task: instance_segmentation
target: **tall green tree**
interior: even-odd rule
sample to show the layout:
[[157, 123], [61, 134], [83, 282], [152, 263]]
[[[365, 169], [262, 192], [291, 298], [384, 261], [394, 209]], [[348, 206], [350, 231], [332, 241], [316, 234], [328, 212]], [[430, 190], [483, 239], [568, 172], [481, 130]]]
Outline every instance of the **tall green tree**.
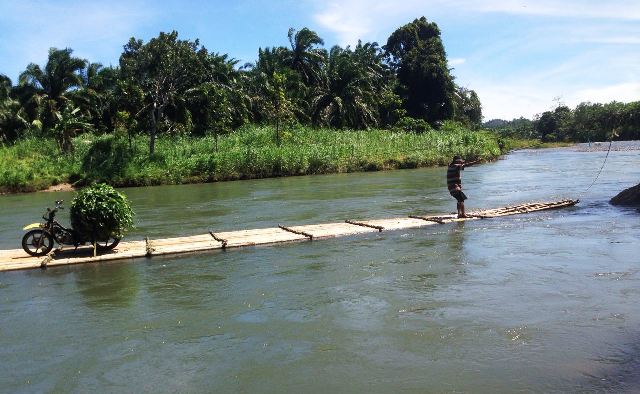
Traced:
[[622, 140], [636, 140], [640, 139], [640, 101], [637, 101], [626, 104], [621, 127], [619, 131], [619, 138]]
[[572, 111], [566, 105], [559, 105], [552, 111], [545, 111], [534, 121], [535, 128], [543, 141], [562, 141], [571, 140], [573, 117]]
[[482, 106], [479, 97], [475, 91], [467, 88], [456, 86], [454, 96], [455, 114], [454, 119], [463, 123], [469, 126], [475, 127], [479, 126], [482, 120]]
[[128, 80], [128, 87], [137, 88], [142, 92], [144, 100], [144, 107], [139, 109], [138, 113], [146, 113], [149, 126], [149, 152], [152, 156], [155, 152], [155, 144], [159, 124], [165, 120], [165, 113], [170, 107], [179, 105], [178, 101], [184, 99], [187, 90], [198, 85], [206, 71], [204, 59], [209, 55], [205, 48], [201, 47], [198, 41], [180, 40], [176, 31], [169, 33], [162, 32], [145, 44], [142, 40], [131, 38], [124, 47], [124, 51], [120, 58], [120, 67], [123, 78]]
[[423, 119], [431, 123], [453, 118], [454, 112], [454, 97], [455, 85], [448, 68], [445, 50], [440, 35], [440, 31], [436, 23], [427, 21], [425, 16], [401, 27], [392, 33], [384, 47], [386, 51], [389, 62], [395, 71], [399, 82], [397, 91], [404, 101], [404, 106], [409, 116]]

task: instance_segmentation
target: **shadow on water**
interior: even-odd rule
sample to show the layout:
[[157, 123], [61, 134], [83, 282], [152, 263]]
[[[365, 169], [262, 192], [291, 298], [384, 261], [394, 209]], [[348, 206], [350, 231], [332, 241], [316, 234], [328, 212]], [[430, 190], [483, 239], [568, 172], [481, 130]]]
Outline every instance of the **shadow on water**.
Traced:
[[459, 222], [449, 231], [446, 244], [449, 254], [454, 260], [455, 263], [460, 264], [464, 264], [464, 246], [465, 226], [465, 222]]
[[[184, 256], [168, 256], [164, 258], [157, 259], [152, 266], [152, 279], [145, 284], [146, 291], [151, 297], [154, 303], [161, 305], [170, 305], [180, 308], [194, 309], [205, 308], [208, 303], [214, 304], [226, 295], [221, 289], [229, 276], [234, 274], [231, 267], [220, 268], [217, 264], [211, 262], [224, 258], [225, 252], [217, 252]], [[189, 266], [192, 270], [185, 270], [184, 266]]]
[[629, 342], [617, 346], [610, 354], [594, 359], [598, 366], [595, 370], [587, 372], [583, 372], [584, 379], [578, 384], [578, 389], [583, 392], [639, 393], [640, 391], [640, 334], [636, 334]]
[[131, 263], [118, 263], [116, 264], [90, 264], [74, 272], [76, 285], [85, 302], [89, 307], [97, 309], [124, 308], [131, 306], [138, 295], [140, 286], [137, 269]]
[[409, 274], [400, 286], [407, 290], [405, 304], [400, 308], [400, 313], [404, 315], [408, 313], [412, 314], [417, 313], [431, 315], [437, 311], [446, 308], [451, 304], [451, 300], [443, 300], [441, 295], [447, 293], [448, 288], [459, 285], [463, 281], [467, 271], [467, 263], [465, 255], [465, 224], [460, 221], [442, 232], [434, 233], [420, 231], [415, 233], [424, 238], [417, 245], [421, 255], [409, 255], [404, 257], [407, 261], [402, 263], [406, 266], [401, 269]]

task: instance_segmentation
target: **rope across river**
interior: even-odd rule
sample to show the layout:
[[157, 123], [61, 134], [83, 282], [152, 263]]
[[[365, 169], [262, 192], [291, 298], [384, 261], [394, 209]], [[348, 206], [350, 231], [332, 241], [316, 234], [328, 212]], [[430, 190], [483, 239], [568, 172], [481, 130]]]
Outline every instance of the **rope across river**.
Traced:
[[614, 129], [611, 134], [611, 136], [609, 140], [609, 146], [606, 154], [602, 164], [599, 170], [591, 184], [587, 187], [588, 188], [578, 195], [579, 199], [585, 194], [589, 192], [592, 187], [596, 182], [601, 174], [606, 164], [607, 160], [612, 148], [613, 138], [617, 136], [616, 130]]

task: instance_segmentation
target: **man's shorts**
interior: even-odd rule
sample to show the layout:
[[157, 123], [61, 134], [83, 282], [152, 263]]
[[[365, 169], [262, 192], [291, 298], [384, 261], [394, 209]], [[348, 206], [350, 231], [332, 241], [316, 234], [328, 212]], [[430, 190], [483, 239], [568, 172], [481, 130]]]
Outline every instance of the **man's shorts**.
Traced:
[[467, 197], [462, 190], [454, 190], [449, 192], [459, 203], [465, 202], [463, 201], [467, 199]]

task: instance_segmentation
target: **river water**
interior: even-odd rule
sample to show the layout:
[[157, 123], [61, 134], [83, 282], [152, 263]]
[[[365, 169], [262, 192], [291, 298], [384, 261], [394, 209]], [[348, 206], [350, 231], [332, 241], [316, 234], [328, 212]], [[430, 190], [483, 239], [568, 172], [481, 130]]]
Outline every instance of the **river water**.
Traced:
[[[613, 207], [606, 201], [624, 188], [640, 183], [640, 144], [632, 142], [629, 149], [612, 150], [597, 183], [586, 193], [602, 164], [607, 151], [575, 148], [517, 151], [496, 162], [469, 168], [462, 174], [468, 209], [497, 207], [516, 202], [581, 197], [578, 206], [556, 211], [352, 237], [152, 259], [0, 273], [0, 392], [374, 392], [638, 392], [640, 386], [640, 215], [636, 210]], [[124, 189], [136, 212], [136, 229], [128, 238], [175, 236], [240, 229], [455, 211], [455, 202], [446, 192], [444, 168], [271, 179], [210, 184]], [[71, 192], [0, 196], [0, 248], [19, 248], [22, 225], [38, 220], [44, 208], [55, 199], [71, 200]]]

